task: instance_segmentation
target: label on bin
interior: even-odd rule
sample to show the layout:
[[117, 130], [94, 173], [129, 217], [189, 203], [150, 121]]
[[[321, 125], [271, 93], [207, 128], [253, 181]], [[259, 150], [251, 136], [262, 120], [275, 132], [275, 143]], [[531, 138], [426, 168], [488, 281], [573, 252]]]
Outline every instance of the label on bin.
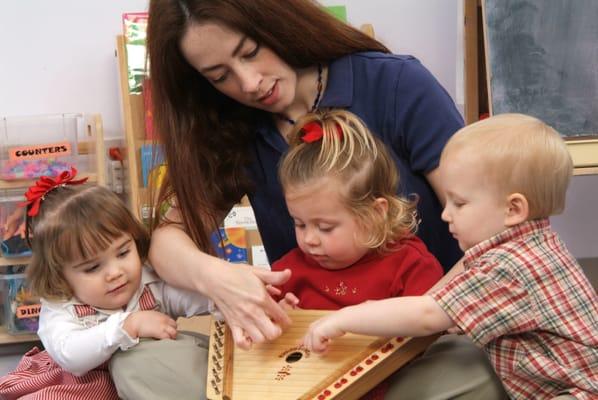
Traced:
[[26, 160], [46, 158], [51, 158], [67, 156], [71, 155], [72, 148], [70, 142], [60, 142], [56, 143], [39, 145], [33, 145], [14, 147], [10, 148], [9, 153], [9, 160]]
[[26, 305], [20, 306], [16, 308], [16, 312], [15, 314], [17, 319], [31, 318], [38, 317], [40, 313], [41, 309], [41, 304], [35, 304], [31, 305]]

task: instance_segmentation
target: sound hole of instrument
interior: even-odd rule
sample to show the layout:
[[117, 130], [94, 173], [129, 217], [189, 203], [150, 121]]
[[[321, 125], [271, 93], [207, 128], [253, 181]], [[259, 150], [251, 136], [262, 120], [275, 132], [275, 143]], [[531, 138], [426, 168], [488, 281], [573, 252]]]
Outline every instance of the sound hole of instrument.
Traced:
[[303, 357], [303, 353], [299, 352], [293, 352], [288, 355], [285, 360], [286, 360], [287, 363], [293, 363], [298, 361]]

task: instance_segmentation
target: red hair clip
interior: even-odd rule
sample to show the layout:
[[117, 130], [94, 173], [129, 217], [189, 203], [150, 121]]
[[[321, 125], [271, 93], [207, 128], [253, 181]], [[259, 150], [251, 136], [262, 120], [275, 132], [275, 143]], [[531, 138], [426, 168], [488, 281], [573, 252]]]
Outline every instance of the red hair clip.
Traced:
[[[313, 121], [304, 125], [302, 129], [301, 129], [304, 134], [301, 138], [302, 141], [306, 143], [312, 143], [319, 140], [323, 139], [324, 132], [322, 126], [319, 122]], [[336, 125], [337, 135], [338, 139], [343, 137], [343, 132], [341, 127], [338, 123]]]
[[88, 177], [77, 180], [73, 180], [77, 173], [76, 168], [72, 167], [70, 171], [63, 171], [60, 175], [54, 178], [43, 176], [32, 185], [25, 194], [26, 201], [19, 204], [19, 206], [24, 207], [31, 206], [28, 212], [29, 217], [35, 217], [39, 212], [41, 202], [49, 192], [59, 186], [83, 184], [88, 180]]

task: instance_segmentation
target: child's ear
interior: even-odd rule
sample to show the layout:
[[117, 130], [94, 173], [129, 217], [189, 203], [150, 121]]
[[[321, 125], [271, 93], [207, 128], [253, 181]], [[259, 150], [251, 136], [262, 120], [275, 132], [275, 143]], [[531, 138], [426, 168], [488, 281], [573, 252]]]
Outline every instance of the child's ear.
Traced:
[[526, 221], [529, 216], [529, 204], [525, 196], [520, 193], [513, 193], [508, 196], [507, 201], [507, 209], [505, 215], [505, 220], [504, 224], [508, 227], [512, 227], [516, 225]]
[[373, 205], [376, 210], [384, 217], [385, 217], [388, 211], [388, 207], [389, 207], [387, 198], [379, 197], [374, 200], [374, 204]]

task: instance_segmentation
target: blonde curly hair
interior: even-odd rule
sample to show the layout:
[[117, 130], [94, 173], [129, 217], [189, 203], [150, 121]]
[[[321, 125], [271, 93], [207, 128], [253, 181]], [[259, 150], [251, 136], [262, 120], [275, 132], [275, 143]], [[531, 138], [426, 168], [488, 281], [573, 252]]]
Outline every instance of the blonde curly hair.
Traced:
[[[340, 198], [351, 214], [355, 216], [362, 231], [368, 234], [362, 239], [367, 247], [383, 252], [389, 251], [393, 244], [404, 237], [415, 233], [418, 225], [416, 210], [417, 199], [407, 199], [397, 195], [399, 175], [394, 162], [383, 143], [368, 130], [363, 121], [353, 114], [345, 110], [330, 110], [307, 114], [296, 125], [289, 137], [290, 148], [281, 161], [279, 168], [279, 177], [284, 193], [294, 188], [318, 183], [323, 177], [332, 178], [341, 184]], [[322, 126], [323, 134], [322, 139], [307, 143], [302, 138], [304, 134], [303, 127], [314, 122]], [[386, 214], [379, 213], [374, 206], [374, 201], [379, 198], [387, 199], [388, 207]]]

